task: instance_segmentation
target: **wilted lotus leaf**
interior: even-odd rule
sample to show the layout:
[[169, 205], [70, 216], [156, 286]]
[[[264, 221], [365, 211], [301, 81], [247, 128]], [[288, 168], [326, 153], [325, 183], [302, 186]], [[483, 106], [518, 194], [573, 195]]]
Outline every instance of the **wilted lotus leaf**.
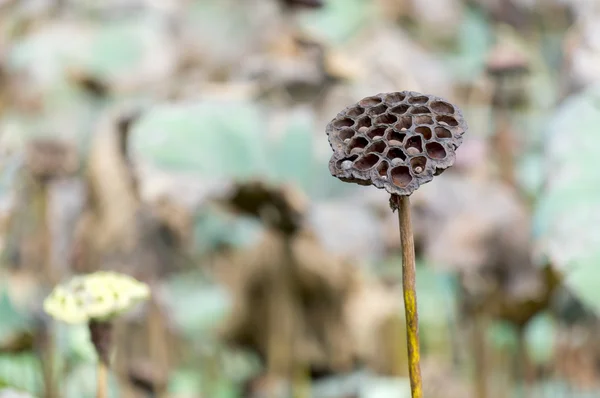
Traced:
[[92, 321], [107, 321], [130, 309], [136, 304], [145, 300], [150, 296], [150, 290], [147, 285], [127, 275], [104, 271], [100, 271], [95, 273], [82, 276], [76, 276], [66, 284], [57, 286], [44, 302], [44, 308], [46, 312], [56, 319], [70, 324], [85, 323]]

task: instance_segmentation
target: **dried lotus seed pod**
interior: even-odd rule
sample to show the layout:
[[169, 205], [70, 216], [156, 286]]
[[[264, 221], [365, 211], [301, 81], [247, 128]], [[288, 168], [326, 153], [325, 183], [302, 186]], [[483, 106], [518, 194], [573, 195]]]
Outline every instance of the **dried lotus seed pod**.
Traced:
[[331, 174], [342, 181], [385, 188], [390, 194], [405, 196], [412, 193], [421, 185], [430, 181], [455, 163], [455, 151], [462, 142], [462, 135], [467, 131], [467, 125], [460, 110], [455, 106], [441, 98], [409, 91], [385, 93], [365, 98], [341, 111], [328, 125], [326, 130], [330, 144], [334, 152], [329, 165]]

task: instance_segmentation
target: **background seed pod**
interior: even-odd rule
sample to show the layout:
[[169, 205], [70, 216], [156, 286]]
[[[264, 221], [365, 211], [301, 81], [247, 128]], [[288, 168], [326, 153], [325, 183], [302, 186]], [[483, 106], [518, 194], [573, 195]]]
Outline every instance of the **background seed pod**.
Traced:
[[281, 0], [281, 1], [284, 5], [288, 7], [307, 8], [320, 8], [324, 6], [324, 2], [321, 0]]
[[69, 144], [53, 138], [41, 137], [31, 140], [28, 144], [26, 148], [25, 164], [29, 172], [36, 178], [43, 180], [71, 175], [76, 172], [79, 165], [78, 155], [75, 148]]
[[454, 163], [456, 148], [462, 143], [462, 136], [468, 128], [460, 110], [455, 106], [440, 98], [415, 92], [403, 91], [404, 92], [384, 93], [366, 98], [340, 112], [328, 125], [326, 129], [330, 144], [334, 152], [329, 165], [331, 174], [343, 181], [384, 188], [392, 194], [409, 195], [421, 185], [430, 181]]

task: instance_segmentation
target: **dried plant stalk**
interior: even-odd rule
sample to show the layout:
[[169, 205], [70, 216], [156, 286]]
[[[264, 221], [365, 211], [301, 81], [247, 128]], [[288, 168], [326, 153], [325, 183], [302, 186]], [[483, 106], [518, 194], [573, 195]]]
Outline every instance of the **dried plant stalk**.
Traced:
[[411, 388], [411, 394], [412, 398], [422, 398], [422, 383], [420, 365], [420, 349], [418, 331], [418, 317], [416, 287], [416, 273], [414, 240], [412, 228], [409, 196], [395, 196], [398, 206], [398, 213], [402, 251], [402, 279], [405, 311], [409, 368], [409, 373]]
[[365, 98], [341, 111], [325, 128], [333, 153], [329, 165], [331, 174], [342, 181], [386, 189], [391, 195], [390, 202], [391, 210], [399, 210], [399, 218], [403, 265], [403, 286], [407, 333], [407, 342], [412, 398], [422, 398], [416, 290], [416, 276], [414, 242], [411, 220], [409, 196], [422, 185], [429, 182], [454, 164], [456, 150], [462, 142], [462, 136], [467, 130], [467, 125], [460, 110], [454, 105], [441, 98], [410, 91], [383, 93]]
[[98, 355], [97, 374], [97, 398], [107, 398], [108, 369], [110, 362], [110, 354], [112, 343], [112, 332], [113, 326], [110, 321], [102, 322], [91, 320], [88, 324], [91, 340]]
[[106, 398], [107, 396], [108, 367], [107, 364], [102, 361], [98, 361], [97, 370], [97, 398]]

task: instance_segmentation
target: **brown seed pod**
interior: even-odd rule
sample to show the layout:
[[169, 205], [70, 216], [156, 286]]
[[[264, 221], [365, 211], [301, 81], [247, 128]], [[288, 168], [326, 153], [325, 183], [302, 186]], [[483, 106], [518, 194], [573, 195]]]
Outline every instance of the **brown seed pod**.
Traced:
[[293, 8], [313, 8], [311, 9], [321, 8], [324, 6], [324, 2], [321, 0], [281, 0], [281, 1], [285, 6]]
[[340, 112], [328, 125], [326, 130], [330, 144], [334, 152], [329, 165], [331, 174], [343, 181], [385, 188], [389, 193], [397, 195], [409, 195], [421, 185], [430, 181], [454, 163], [456, 150], [462, 141], [462, 135], [467, 131], [467, 125], [460, 110], [455, 106], [440, 98], [409, 91], [385, 93], [365, 98]]
[[79, 165], [78, 155], [75, 148], [69, 144], [53, 138], [45, 137], [38, 137], [27, 143], [25, 154], [25, 164], [30, 173], [36, 178], [46, 181], [52, 178], [64, 177], [75, 173]]

